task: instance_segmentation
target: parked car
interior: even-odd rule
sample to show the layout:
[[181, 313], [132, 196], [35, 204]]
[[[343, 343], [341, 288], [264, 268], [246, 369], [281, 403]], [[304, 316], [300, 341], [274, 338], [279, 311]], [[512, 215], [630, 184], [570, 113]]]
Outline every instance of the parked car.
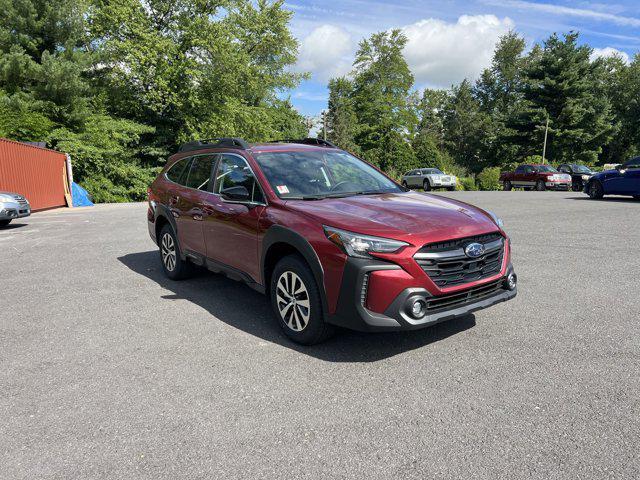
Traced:
[[563, 164], [558, 167], [559, 172], [571, 175], [572, 179], [572, 191], [582, 191], [586, 182], [596, 173], [584, 165], [574, 164]]
[[503, 184], [504, 190], [512, 190], [512, 188], [523, 188], [525, 189], [543, 191], [547, 189], [560, 190], [567, 190], [571, 188], [572, 180], [571, 175], [560, 173], [552, 166], [544, 164], [540, 165], [519, 165], [514, 172], [503, 172], [500, 176], [500, 180]]
[[456, 189], [457, 181], [456, 177], [452, 175], [447, 175], [437, 168], [424, 168], [410, 171], [403, 175], [401, 182], [403, 186], [410, 188], [423, 188], [425, 192], [433, 189], [442, 188], [452, 191]]
[[455, 318], [515, 297], [517, 277], [511, 264], [510, 243], [498, 216], [462, 202], [409, 191], [367, 163], [321, 139], [306, 139], [296, 142], [249, 145], [241, 139], [223, 139], [185, 144], [169, 161], [149, 189], [148, 228], [151, 237], [159, 246], [162, 269], [171, 280], [187, 277], [194, 263], [240, 280], [269, 297], [278, 322], [286, 334], [297, 343], [314, 344], [328, 337], [335, 325], [363, 331], [412, 330]]
[[0, 191], [0, 227], [8, 226], [13, 219], [27, 217], [31, 214], [31, 208], [27, 199], [23, 196], [17, 193]]
[[636, 199], [640, 199], [640, 155], [611, 170], [607, 170], [593, 175], [584, 186], [584, 192], [589, 195], [591, 199], [600, 199], [605, 195], [615, 195], [632, 196]]

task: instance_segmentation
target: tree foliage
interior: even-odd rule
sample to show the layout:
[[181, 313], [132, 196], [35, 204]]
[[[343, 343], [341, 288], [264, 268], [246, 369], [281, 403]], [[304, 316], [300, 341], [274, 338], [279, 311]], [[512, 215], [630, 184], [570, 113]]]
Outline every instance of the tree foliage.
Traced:
[[154, 173], [179, 143], [196, 138], [242, 136], [251, 141], [306, 136], [307, 129], [303, 118], [282, 95], [298, 84], [302, 76], [291, 72], [289, 67], [296, 61], [297, 43], [289, 31], [291, 12], [283, 8], [283, 1], [222, 0], [218, 1], [184, 0], [0, 0], [0, 135], [19, 140], [48, 141], [50, 146], [70, 153], [77, 179], [100, 201], [138, 200], [144, 197], [148, 184]]

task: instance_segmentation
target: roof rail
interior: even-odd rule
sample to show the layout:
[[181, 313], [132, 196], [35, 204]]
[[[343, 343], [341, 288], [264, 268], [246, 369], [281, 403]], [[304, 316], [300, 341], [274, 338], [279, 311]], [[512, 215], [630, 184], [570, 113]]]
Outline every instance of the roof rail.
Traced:
[[249, 144], [241, 138], [229, 137], [223, 137], [221, 138], [207, 139], [188, 142], [180, 146], [178, 152], [183, 152], [203, 149], [206, 148], [230, 148], [249, 149]]
[[338, 148], [336, 145], [324, 139], [308, 137], [303, 139], [289, 139], [273, 140], [268, 143], [293, 143], [311, 145], [322, 146], [330, 148]]

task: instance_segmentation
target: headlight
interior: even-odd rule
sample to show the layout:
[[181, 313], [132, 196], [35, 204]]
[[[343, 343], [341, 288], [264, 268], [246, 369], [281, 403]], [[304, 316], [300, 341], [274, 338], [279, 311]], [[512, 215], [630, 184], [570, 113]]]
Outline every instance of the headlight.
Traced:
[[0, 202], [10, 202], [15, 203], [16, 201], [13, 197], [4, 195], [0, 195]]
[[359, 234], [338, 229], [332, 227], [324, 226], [325, 233], [328, 239], [345, 251], [349, 256], [361, 258], [371, 258], [369, 253], [392, 253], [396, 252], [401, 248], [410, 244], [401, 241]]
[[488, 213], [492, 219], [500, 229], [503, 229], [504, 225], [504, 223], [500, 217], [499, 217], [494, 213], [490, 211], [486, 211], [487, 215]]
[[588, 175], [582, 175], [582, 180], [587, 181], [585, 180], [589, 180], [590, 176]]

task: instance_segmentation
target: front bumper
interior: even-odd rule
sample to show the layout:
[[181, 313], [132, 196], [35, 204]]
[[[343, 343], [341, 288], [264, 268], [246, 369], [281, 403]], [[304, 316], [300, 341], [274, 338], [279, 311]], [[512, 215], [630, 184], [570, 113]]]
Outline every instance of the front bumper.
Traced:
[[545, 182], [546, 187], [547, 189], [556, 190], [567, 190], [571, 189], [572, 185], [572, 181], [567, 181], [565, 182]]
[[31, 213], [30, 204], [25, 205], [15, 202], [0, 202], [0, 220], [9, 220], [19, 218], [29, 217]]
[[[366, 308], [367, 283], [371, 273], [382, 270], [402, 270], [399, 266], [391, 263], [374, 260], [349, 258], [345, 265], [339, 297], [335, 315], [327, 315], [327, 322], [339, 326], [361, 331], [379, 331], [412, 330], [423, 328], [445, 321], [464, 316], [476, 311], [514, 298], [517, 294], [517, 288], [510, 290], [505, 286], [507, 276], [513, 272], [513, 267], [509, 264], [504, 276], [498, 279], [457, 292], [453, 294], [434, 296], [426, 288], [420, 287], [405, 288], [396, 296], [383, 313], [375, 312]], [[410, 304], [418, 298], [430, 306], [435, 305], [421, 319], [412, 318], [409, 312]]]

